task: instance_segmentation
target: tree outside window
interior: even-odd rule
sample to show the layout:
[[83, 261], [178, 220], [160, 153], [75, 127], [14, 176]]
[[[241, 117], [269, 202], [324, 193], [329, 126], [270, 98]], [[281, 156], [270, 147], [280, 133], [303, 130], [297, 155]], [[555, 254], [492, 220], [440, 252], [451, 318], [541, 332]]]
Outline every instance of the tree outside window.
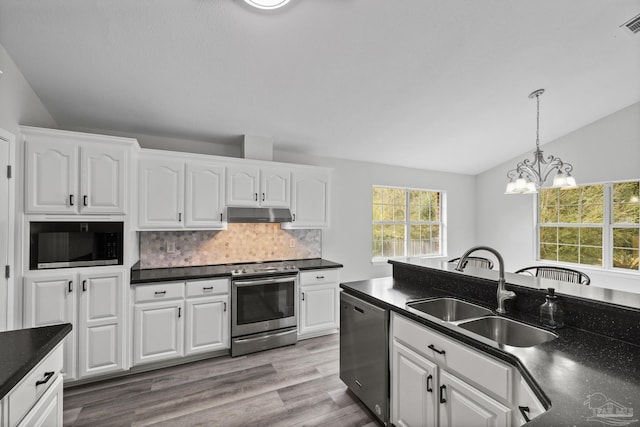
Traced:
[[372, 257], [374, 261], [406, 256], [430, 256], [442, 254], [442, 192], [413, 189], [386, 187], [373, 187], [372, 194]]
[[580, 186], [572, 189], [540, 189], [538, 201], [538, 237], [539, 259], [544, 260], [631, 270], [639, 270], [638, 262], [640, 227], [640, 181]]

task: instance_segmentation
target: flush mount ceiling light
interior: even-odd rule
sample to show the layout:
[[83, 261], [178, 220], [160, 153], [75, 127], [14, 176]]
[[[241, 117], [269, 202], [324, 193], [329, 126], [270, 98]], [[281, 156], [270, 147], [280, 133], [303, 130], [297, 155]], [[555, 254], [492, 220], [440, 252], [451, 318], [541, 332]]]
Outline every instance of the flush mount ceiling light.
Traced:
[[254, 7], [262, 9], [276, 9], [281, 7], [287, 4], [291, 0], [243, 0], [248, 4]]
[[577, 186], [575, 179], [571, 174], [573, 167], [571, 164], [563, 162], [560, 158], [555, 157], [551, 155], [545, 159], [542, 152], [539, 147], [539, 128], [540, 118], [539, 97], [544, 93], [544, 89], [538, 89], [530, 94], [528, 98], [535, 98], [537, 103], [536, 142], [536, 150], [533, 152], [534, 158], [532, 162], [529, 158], [516, 164], [516, 168], [509, 171], [507, 174], [509, 181], [506, 188], [505, 194], [529, 194], [536, 193], [546, 181], [552, 172], [556, 171], [553, 180], [552, 188], [571, 188]]

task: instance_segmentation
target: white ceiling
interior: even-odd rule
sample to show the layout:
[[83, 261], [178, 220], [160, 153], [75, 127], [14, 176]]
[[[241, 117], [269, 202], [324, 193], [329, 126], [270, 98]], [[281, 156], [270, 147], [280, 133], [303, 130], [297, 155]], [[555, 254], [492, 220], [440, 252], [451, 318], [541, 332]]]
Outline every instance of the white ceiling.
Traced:
[[294, 0], [278, 11], [255, 10], [239, 0], [0, 0], [0, 41], [61, 128], [90, 128], [218, 142], [236, 141], [238, 135], [249, 134], [273, 137], [275, 149], [326, 156], [472, 174], [478, 173], [535, 147], [535, 101], [528, 99], [529, 92], [542, 87], [547, 91], [541, 98], [541, 140], [543, 144], [640, 100], [640, 36], [627, 36], [618, 27], [640, 12], [640, 0]]

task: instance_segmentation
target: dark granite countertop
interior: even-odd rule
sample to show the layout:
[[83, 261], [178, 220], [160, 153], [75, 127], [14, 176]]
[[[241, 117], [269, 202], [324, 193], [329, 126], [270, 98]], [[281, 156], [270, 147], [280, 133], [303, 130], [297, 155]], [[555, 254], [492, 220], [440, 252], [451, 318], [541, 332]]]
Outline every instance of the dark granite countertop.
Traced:
[[[179, 281], [231, 276], [231, 271], [241, 264], [223, 264], [217, 265], [148, 269], [140, 269], [135, 266], [131, 269], [131, 284], [135, 284], [156, 282]], [[321, 258], [313, 258], [315, 259], [291, 260], [284, 261], [295, 266], [301, 271], [309, 270], [335, 268], [342, 268], [344, 265]]]
[[[431, 321], [405, 310], [406, 302], [413, 299], [446, 296], [454, 296], [478, 304], [477, 300], [466, 298], [446, 290], [431, 287], [411, 281], [388, 278], [381, 278], [340, 284], [344, 291], [384, 308], [394, 311], [507, 362], [518, 368], [522, 375], [549, 410], [526, 425], [543, 426], [602, 425], [588, 420], [595, 413], [585, 403], [591, 395], [601, 393], [612, 401], [626, 408], [638, 407], [640, 400], [640, 347], [620, 340], [568, 326], [556, 331], [559, 338], [533, 347], [522, 348], [486, 343], [461, 333], [460, 329], [443, 321]], [[538, 320], [530, 316], [516, 313], [508, 316], [536, 325]], [[479, 303], [494, 311], [496, 304]], [[638, 425], [637, 415], [630, 425]]]
[[0, 400], [26, 375], [73, 329], [70, 323], [56, 325], [0, 332]]

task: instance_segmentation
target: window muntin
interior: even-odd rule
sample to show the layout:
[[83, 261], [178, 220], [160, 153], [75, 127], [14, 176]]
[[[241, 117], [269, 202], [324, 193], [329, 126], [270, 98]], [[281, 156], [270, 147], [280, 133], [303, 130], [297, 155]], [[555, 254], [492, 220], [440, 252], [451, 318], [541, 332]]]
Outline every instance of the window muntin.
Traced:
[[639, 271], [638, 265], [640, 226], [640, 181], [579, 186], [573, 189], [564, 190], [551, 188], [540, 190], [538, 201], [538, 259], [544, 261], [553, 261], [594, 266]]
[[374, 186], [372, 192], [372, 259], [376, 261], [397, 257], [408, 256], [433, 256], [442, 254], [442, 234], [443, 230], [442, 213], [442, 192], [401, 188]]

